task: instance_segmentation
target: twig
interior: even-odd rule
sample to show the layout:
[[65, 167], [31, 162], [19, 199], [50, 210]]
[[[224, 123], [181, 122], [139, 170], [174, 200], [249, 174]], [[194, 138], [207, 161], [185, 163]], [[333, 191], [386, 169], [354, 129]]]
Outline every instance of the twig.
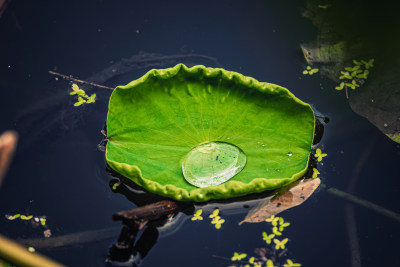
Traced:
[[375, 204], [371, 202], [357, 197], [353, 195], [348, 193], [332, 187], [328, 188], [327, 189], [327, 185], [321, 184], [321, 188], [325, 189], [326, 191], [327, 192], [333, 195], [341, 198], [358, 205], [369, 209], [386, 216], [400, 222], [400, 214], [397, 213], [380, 206]]
[[169, 216], [174, 213], [180, 210], [180, 208], [176, 201], [164, 200], [154, 203], [150, 204], [140, 207], [134, 209], [121, 211], [113, 214], [112, 219], [115, 221], [119, 220], [128, 221], [137, 221], [139, 222], [144, 221], [148, 221], [157, 220], [165, 216]]
[[348, 90], [347, 85], [345, 85], [345, 87], [346, 99], [349, 99]]
[[17, 240], [19, 242], [27, 246], [31, 246], [40, 249], [49, 249], [67, 246], [78, 245], [95, 242], [102, 240], [111, 239], [115, 238], [119, 233], [121, 229], [120, 225], [113, 227], [103, 229], [87, 231], [83, 232], [79, 232], [65, 235], [48, 238], [21, 239]]
[[0, 186], [1, 188], [2, 181], [5, 174], [7, 170], [13, 156], [16, 146], [18, 138], [18, 134], [14, 131], [7, 131], [1, 135], [0, 138]]
[[52, 71], [48, 71], [50, 74], [55, 75], [67, 80], [71, 80], [79, 83], [86, 84], [96, 87], [98, 87], [110, 90], [114, 90], [114, 88], [109, 87], [93, 83], [82, 80], [77, 79], [69, 76], [65, 75]]
[[[355, 212], [354, 208], [354, 204], [347, 203], [345, 207], [345, 217], [348, 236], [349, 240], [349, 244], [351, 259], [351, 267], [361, 267], [361, 255], [358, 237], [358, 233]], [[355, 166], [351, 174], [347, 188], [347, 191], [351, 194], [353, 194], [359, 177], [365, 163], [372, 151], [372, 149], [376, 143], [376, 139], [372, 139], [364, 149]]]
[[42, 267], [40, 266], [56, 267], [60, 267], [64, 265], [62, 265], [43, 256], [39, 254], [30, 252], [24, 247], [0, 235], [0, 258], [10, 262], [19, 266]]
[[[213, 258], [221, 259], [224, 260], [229, 261], [231, 262], [232, 260], [233, 259], [217, 255], [212, 255]], [[248, 263], [247, 261], [239, 260], [234, 263], [240, 263], [244, 264]]]
[[361, 256], [359, 244], [357, 231], [356, 220], [354, 212], [354, 205], [352, 204], [346, 204], [345, 208], [346, 220], [346, 225], [349, 238], [349, 242], [351, 259], [351, 267], [361, 267]]

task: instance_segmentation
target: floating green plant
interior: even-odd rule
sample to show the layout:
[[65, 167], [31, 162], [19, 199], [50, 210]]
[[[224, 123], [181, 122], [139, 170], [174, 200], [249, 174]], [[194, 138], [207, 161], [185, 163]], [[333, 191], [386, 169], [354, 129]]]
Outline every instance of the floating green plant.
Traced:
[[277, 217], [274, 215], [270, 216], [272, 217], [266, 219], [265, 221], [268, 222], [272, 222], [270, 223], [275, 224], [279, 221], [279, 217]]
[[307, 66], [306, 68], [307, 69], [303, 71], [304, 76], [305, 75], [309, 74], [307, 75], [312, 75], [320, 71], [319, 70], [318, 68], [312, 68], [311, 66]]
[[95, 103], [96, 98], [96, 94], [91, 94], [93, 95], [88, 96], [84, 90], [80, 88], [79, 87], [76, 83], [72, 84], [72, 92], [70, 92], [70, 95], [76, 95], [78, 96], [77, 101], [78, 102], [74, 103], [74, 106], [79, 106], [85, 103], [89, 104], [90, 103]]
[[286, 238], [282, 240], [277, 239], [273, 239], [273, 240], [275, 244], [275, 249], [277, 250], [281, 249], [285, 249], [285, 246], [288, 241], [288, 238]]
[[272, 240], [275, 236], [275, 234], [271, 234], [269, 235], [265, 232], [262, 233], [263, 237], [263, 240], [266, 241], [267, 244], [271, 244]]
[[316, 152], [314, 155], [314, 157], [318, 160], [316, 161], [321, 162], [323, 158], [327, 156], [327, 154], [326, 153], [322, 153], [322, 151], [319, 147], [318, 149], [317, 147]]
[[279, 231], [281, 231], [281, 233], [284, 229], [285, 228], [291, 225], [290, 224], [289, 222], [285, 222], [283, 218], [281, 216], [279, 219]]
[[222, 225], [225, 221], [223, 218], [222, 220], [220, 216], [218, 216], [214, 218], [211, 222], [213, 224], [215, 224], [215, 228], [218, 229], [220, 229]]
[[[295, 263], [290, 259], [286, 259], [286, 262], [282, 262], [281, 257], [285, 255], [286, 249], [286, 245], [290, 239], [286, 238], [280, 239], [276, 238], [276, 234], [267, 234], [267, 232], [263, 232], [262, 235], [263, 240], [265, 241], [267, 245], [272, 245], [268, 248], [264, 249], [265, 248], [256, 249], [255, 253], [259, 255], [259, 257], [250, 257], [247, 264], [243, 264], [243, 259], [247, 257], [248, 254], [235, 252], [233, 258], [232, 256], [231, 261], [235, 262], [232, 266], [239, 266], [243, 267], [250, 266], [254, 267], [257, 266], [276, 267], [275, 264], [286, 267], [288, 266], [297, 267], [302, 265], [299, 263]], [[290, 226], [290, 223], [285, 221], [282, 217], [273, 215], [268, 218], [265, 221], [271, 224], [276, 231], [279, 229], [279, 231], [283, 232], [286, 227]], [[266, 256], [267, 250], [269, 257]], [[238, 261], [237, 264], [235, 261]]]
[[29, 215], [27, 216], [19, 214], [11, 215], [6, 214], [5, 217], [9, 220], [14, 220], [20, 218], [18, 219], [25, 220], [29, 220], [33, 218], [33, 215]]
[[287, 258], [287, 263], [282, 266], [287, 267], [300, 267], [301, 265], [302, 264], [296, 263], [295, 264], [292, 260], [288, 259]]
[[233, 261], [238, 261], [242, 260], [247, 257], [247, 254], [246, 253], [242, 253], [234, 252], [234, 254], [231, 259]]
[[341, 90], [345, 89], [346, 91], [346, 96], [348, 99], [348, 90], [346, 89], [350, 88], [354, 90], [358, 87], [363, 84], [368, 77], [369, 73], [370, 73], [369, 69], [373, 67], [374, 59], [367, 60], [369, 61], [361, 60], [362, 61], [353, 60], [353, 64], [355, 64], [351, 67], [346, 67], [345, 66], [344, 71], [341, 71], [341, 75], [339, 77], [340, 80], [344, 80], [338, 84], [340, 85], [335, 87], [336, 90]]
[[203, 217], [201, 215], [203, 211], [201, 210], [203, 209], [198, 209], [195, 213], [191, 219], [192, 221], [199, 220], [203, 220]]
[[110, 167], [150, 192], [182, 201], [206, 201], [212, 199], [225, 199], [279, 188], [300, 178], [306, 173], [314, 132], [315, 119], [311, 107], [298, 99], [286, 89], [274, 84], [260, 82], [250, 77], [221, 69], [201, 66], [187, 67], [181, 64], [169, 69], [152, 70], [142, 77], [125, 86], [120, 86], [115, 89], [110, 97], [107, 121], [107, 131], [106, 160]]
[[215, 209], [212, 213], [212, 214], [209, 215], [209, 218], [213, 219], [219, 216], [219, 209]]
[[[225, 221], [225, 219], [222, 219], [219, 215], [219, 209], [215, 209], [209, 216], [210, 220], [211, 218], [211, 224], [215, 225], [216, 230], [217, 229], [220, 229], [222, 225]], [[192, 221], [199, 220], [203, 220], [203, 218], [201, 215], [203, 211], [201, 210], [203, 209], [198, 209], [195, 213], [191, 219]]]
[[313, 168], [313, 172], [312, 177], [313, 179], [317, 178], [320, 173], [318, 170], [319, 169]]

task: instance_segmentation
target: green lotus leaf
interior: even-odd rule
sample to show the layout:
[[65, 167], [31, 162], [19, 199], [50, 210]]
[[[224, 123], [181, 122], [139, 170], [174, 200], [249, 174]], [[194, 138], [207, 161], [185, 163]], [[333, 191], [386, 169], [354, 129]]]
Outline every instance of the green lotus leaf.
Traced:
[[[304, 175], [307, 169], [314, 133], [315, 116], [311, 107], [298, 99], [286, 89], [280, 86], [255, 80], [237, 73], [218, 68], [207, 68], [203, 66], [196, 66], [189, 68], [182, 64], [168, 69], [153, 69], [142, 77], [124, 86], [118, 86], [110, 96], [107, 123], [106, 161], [111, 168], [150, 192], [182, 201], [206, 201], [212, 199], [224, 199], [276, 189], [294, 181]], [[189, 183], [183, 175], [183, 167], [189, 164], [184, 160], [190, 160], [189, 168], [202, 173], [212, 172], [217, 165], [225, 163], [221, 157], [207, 158], [192, 159], [193, 150], [211, 144], [233, 144], [234, 148], [222, 148], [224, 155], [231, 153], [244, 153], [246, 158], [233, 176], [220, 184], [200, 188]]]

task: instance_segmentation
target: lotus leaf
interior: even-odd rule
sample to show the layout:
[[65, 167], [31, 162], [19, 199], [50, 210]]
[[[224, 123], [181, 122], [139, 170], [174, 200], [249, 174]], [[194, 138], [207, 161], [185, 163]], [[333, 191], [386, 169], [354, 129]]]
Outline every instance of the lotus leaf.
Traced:
[[[111, 168], [150, 192], [182, 201], [206, 201], [212, 199], [224, 199], [276, 189], [294, 181], [304, 175], [307, 169], [314, 133], [315, 116], [311, 107], [297, 98], [285, 88], [274, 84], [257, 81], [253, 78], [219, 68], [208, 68], [204, 66], [196, 66], [189, 68], [181, 63], [172, 68], [152, 70], [140, 78], [124, 86], [118, 86], [111, 95], [107, 120], [107, 130], [106, 161]], [[211, 142], [233, 144], [246, 155], [245, 167], [230, 179], [222, 184], [199, 188], [187, 182], [182, 172], [182, 164], [189, 152], [200, 145]]]

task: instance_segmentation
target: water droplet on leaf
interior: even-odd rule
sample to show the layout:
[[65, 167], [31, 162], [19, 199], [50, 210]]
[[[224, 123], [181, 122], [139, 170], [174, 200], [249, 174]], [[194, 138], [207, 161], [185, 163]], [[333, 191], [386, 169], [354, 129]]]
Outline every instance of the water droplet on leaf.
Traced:
[[182, 170], [184, 178], [192, 185], [202, 188], [221, 184], [229, 180], [241, 171], [245, 167], [246, 161], [246, 156], [242, 150], [233, 144], [222, 142], [209, 142], [200, 145], [192, 149], [185, 157], [182, 164]]
[[290, 157], [293, 155], [292, 152], [289, 152], [288, 155]]

